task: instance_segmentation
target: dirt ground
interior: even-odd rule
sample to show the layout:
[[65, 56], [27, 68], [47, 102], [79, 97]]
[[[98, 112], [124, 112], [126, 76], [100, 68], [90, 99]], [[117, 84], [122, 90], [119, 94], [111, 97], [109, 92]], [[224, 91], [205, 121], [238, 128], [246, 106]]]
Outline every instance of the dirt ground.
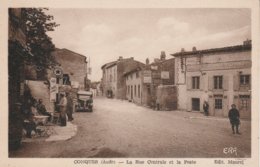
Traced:
[[[42, 141], [30, 143], [23, 143], [21, 148], [16, 151], [10, 152], [9, 157], [68, 157], [72, 158], [81, 157], [119, 157], [142, 158], [183, 158], [181, 157], [200, 158], [241, 157], [251, 157], [251, 122], [247, 120], [241, 120], [241, 135], [233, 135], [228, 118], [205, 117], [200, 113], [194, 113], [182, 111], [156, 111], [125, 101], [113, 99], [97, 98], [94, 101], [94, 109], [93, 113], [74, 113], [74, 120], [72, 123], [78, 126], [78, 131], [76, 136], [69, 140], [56, 142], [46, 142]], [[232, 149], [237, 151], [225, 152]]]

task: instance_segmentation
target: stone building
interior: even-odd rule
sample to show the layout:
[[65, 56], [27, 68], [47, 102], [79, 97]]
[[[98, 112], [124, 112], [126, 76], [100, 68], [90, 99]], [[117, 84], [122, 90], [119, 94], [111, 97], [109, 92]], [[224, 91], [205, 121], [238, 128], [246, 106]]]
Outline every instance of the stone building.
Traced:
[[85, 90], [89, 90], [90, 86], [90, 82], [88, 81], [87, 70], [87, 60], [86, 56], [80, 54], [67, 49], [60, 49], [56, 48], [54, 52], [52, 53], [55, 58], [55, 59], [61, 68], [63, 73], [63, 78], [58, 82], [65, 85], [75, 85], [79, 87], [79, 89]]
[[178, 109], [182, 110], [203, 112], [203, 108], [202, 106], [204, 101], [208, 101], [209, 105], [209, 113], [213, 116], [222, 116], [227, 117], [229, 109], [231, 108], [231, 104], [236, 104], [242, 118], [251, 118], [251, 45], [251, 41], [246, 41], [241, 45], [220, 48], [216, 48], [204, 50], [198, 50], [194, 47], [192, 51], [183, 51], [172, 54], [175, 58], [175, 69], [176, 73], [175, 78], [176, 84], [178, 88]]
[[21, 110], [17, 107], [21, 105], [25, 102], [25, 100], [29, 95], [27, 89], [24, 72], [25, 62], [24, 57], [31, 56], [31, 54], [26, 45], [27, 36], [26, 35], [25, 23], [24, 10], [19, 8], [9, 8], [8, 13], [9, 11], [8, 24], [8, 149], [10, 150], [14, 149], [18, 149], [21, 143], [22, 138], [23, 120], [22, 114]]
[[9, 107], [9, 111], [13, 111], [16, 103], [22, 103], [23, 99], [24, 92], [25, 86], [25, 81], [24, 70], [25, 62], [23, 61], [23, 57], [25, 57], [30, 54], [30, 53], [27, 48], [26, 43], [25, 24], [23, 12], [23, 9], [17, 8], [10, 8], [9, 11], [9, 17], [8, 24], [9, 28], [8, 35], [8, 71], [9, 79], [8, 77]]
[[57, 78], [57, 82], [61, 85], [74, 85], [78, 87], [80, 89], [89, 89], [90, 83], [90, 82], [87, 77], [87, 58], [83, 55], [79, 54], [67, 49], [60, 49], [56, 48], [51, 54], [55, 59], [57, 63], [57, 64], [56, 68], [52, 69], [48, 69], [47, 72], [46, 76], [43, 77], [38, 75], [41, 74], [37, 68], [37, 67], [30, 65], [26, 65], [25, 70], [25, 76], [27, 80], [50, 80], [51, 77], [55, 77], [54, 73], [55, 69], [58, 69], [62, 71], [62, 78]]
[[[55, 59], [57, 63], [56, 67], [52, 69], [47, 69], [44, 77], [39, 77], [39, 72], [35, 66], [29, 65], [25, 65], [25, 72], [26, 82], [29, 87], [30, 91], [32, 95], [35, 99], [42, 99], [46, 107], [48, 112], [54, 112], [55, 106], [54, 108], [54, 103], [60, 99], [59, 92], [71, 92], [71, 97], [76, 99], [76, 92], [79, 90], [90, 90], [90, 82], [87, 78], [87, 61], [85, 56], [79, 54], [67, 49], [60, 49], [56, 48], [51, 54]], [[61, 72], [59, 76], [56, 75], [57, 71]]]
[[117, 60], [103, 65], [101, 68], [103, 72], [101, 87], [103, 94], [104, 95], [108, 97], [114, 97], [118, 99], [126, 99], [126, 85], [125, 81], [124, 74], [125, 73], [134, 69], [143, 63], [140, 62], [135, 60], [134, 59], [133, 57], [129, 58], [118, 57], [120, 58]]
[[137, 68], [130, 71], [124, 74], [124, 75], [126, 82], [126, 99], [130, 101], [138, 104], [142, 104], [142, 99], [143, 81], [143, 73], [142, 69], [144, 68], [144, 65], [142, 65], [138, 67]]
[[[166, 57], [165, 52], [161, 51], [160, 59], [156, 59], [153, 63], [149, 64], [149, 61], [147, 60], [145, 68], [143, 72], [143, 83], [144, 81], [143, 92], [142, 101], [145, 106], [155, 107], [156, 100], [160, 103], [161, 107], [160, 108], [164, 110], [172, 110], [177, 109], [177, 101], [176, 94], [177, 96], [175, 85], [174, 87], [175, 81], [175, 67], [174, 69], [175, 62], [174, 58], [168, 59], [166, 61]], [[169, 91], [164, 91], [167, 90]]]

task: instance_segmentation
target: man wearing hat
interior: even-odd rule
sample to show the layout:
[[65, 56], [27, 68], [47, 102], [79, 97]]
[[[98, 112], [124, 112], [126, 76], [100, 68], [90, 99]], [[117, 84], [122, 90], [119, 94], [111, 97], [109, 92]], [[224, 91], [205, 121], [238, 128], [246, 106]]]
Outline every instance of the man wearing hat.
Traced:
[[[232, 109], [230, 109], [228, 115], [232, 128], [233, 134], [240, 134], [239, 130], [240, 118], [239, 120], [240, 116], [239, 112], [236, 108], [236, 106], [237, 105], [233, 104], [231, 105]], [[235, 130], [234, 128], [236, 128], [236, 132]]]
[[61, 126], [66, 126], [67, 121], [66, 118], [67, 103], [67, 99], [65, 95], [65, 93], [61, 93], [60, 96], [61, 94], [61, 98], [59, 104], [58, 103], [59, 107], [61, 116]]

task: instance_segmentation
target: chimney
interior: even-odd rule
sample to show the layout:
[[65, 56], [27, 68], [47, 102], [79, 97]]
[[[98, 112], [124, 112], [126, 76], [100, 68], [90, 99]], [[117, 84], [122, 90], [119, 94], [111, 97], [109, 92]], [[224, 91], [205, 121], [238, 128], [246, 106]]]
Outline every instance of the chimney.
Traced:
[[154, 58], [154, 63], [160, 62], [160, 59], [158, 58]]
[[146, 65], [149, 65], [149, 58], [147, 58], [146, 61]]
[[123, 59], [122, 55], [121, 57], [120, 55], [118, 60], [121, 61]]
[[166, 56], [165, 51], [161, 51], [160, 59], [162, 60], [162, 61], [166, 59]]
[[181, 48], [181, 52], [185, 52], [185, 49], [183, 48]]
[[196, 47], [194, 46], [192, 49], [192, 51], [197, 51]]
[[251, 40], [247, 39], [248, 40], [243, 41], [243, 45], [246, 46], [251, 45]]

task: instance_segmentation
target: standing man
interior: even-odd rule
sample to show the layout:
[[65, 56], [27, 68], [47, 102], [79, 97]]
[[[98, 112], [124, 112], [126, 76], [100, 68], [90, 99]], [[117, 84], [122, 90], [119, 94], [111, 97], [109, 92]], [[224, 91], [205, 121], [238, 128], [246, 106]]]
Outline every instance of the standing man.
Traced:
[[73, 109], [73, 101], [71, 95], [68, 93], [66, 93], [67, 99], [67, 108], [66, 112], [67, 110], [68, 121], [71, 121], [75, 118], [72, 117]]
[[160, 111], [160, 101], [158, 97], [156, 97], [156, 110]]
[[209, 105], [207, 101], [204, 101], [203, 108], [205, 116], [208, 116], [209, 114]]
[[67, 99], [65, 95], [65, 93], [61, 93], [61, 95], [60, 93], [61, 97], [60, 101], [58, 105], [60, 110], [61, 122], [61, 126], [66, 126], [67, 121], [66, 118], [67, 103]]
[[229, 118], [232, 128], [233, 134], [235, 134], [235, 129], [233, 128], [236, 128], [236, 134], [240, 134], [239, 130], [238, 130], [240, 122], [240, 118], [239, 120], [240, 116], [239, 112], [236, 108], [236, 105], [234, 104], [231, 105], [232, 108], [229, 110], [229, 115], [228, 113]]

